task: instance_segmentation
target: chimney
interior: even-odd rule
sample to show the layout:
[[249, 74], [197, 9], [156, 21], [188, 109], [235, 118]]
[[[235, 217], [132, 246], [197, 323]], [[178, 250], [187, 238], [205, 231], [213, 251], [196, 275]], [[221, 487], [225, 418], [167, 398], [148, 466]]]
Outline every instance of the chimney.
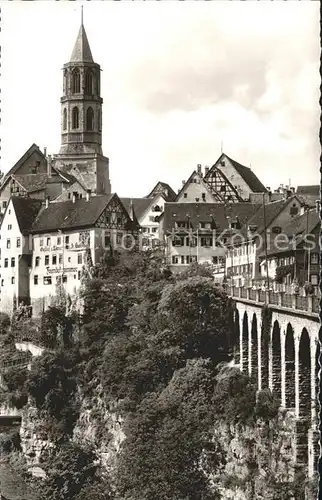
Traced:
[[44, 156], [47, 157], [47, 147], [44, 147]]
[[315, 205], [316, 203], [316, 210], [317, 214], [320, 214], [320, 200], [316, 200]]
[[49, 206], [49, 196], [46, 196], [45, 201], [45, 208], [47, 209]]
[[210, 167], [209, 166], [205, 166], [205, 177], [207, 175], [210, 169]]
[[86, 201], [89, 201], [91, 195], [91, 191], [89, 188], [86, 193]]
[[48, 177], [51, 177], [52, 175], [52, 156], [50, 155], [48, 155], [47, 162], [47, 173]]
[[197, 164], [197, 170], [198, 174], [201, 174], [202, 172], [202, 168], [201, 164]]
[[186, 182], [185, 180], [182, 180], [182, 186], [184, 186]]

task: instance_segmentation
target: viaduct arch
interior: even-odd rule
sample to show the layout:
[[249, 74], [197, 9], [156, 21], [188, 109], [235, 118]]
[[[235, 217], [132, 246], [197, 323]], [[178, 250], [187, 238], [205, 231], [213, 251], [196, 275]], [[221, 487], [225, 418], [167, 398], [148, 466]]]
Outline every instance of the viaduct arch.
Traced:
[[320, 324], [318, 313], [288, 309], [284, 309], [272, 304], [268, 304], [271, 314], [269, 332], [263, 331], [263, 312], [264, 303], [258, 303], [233, 297], [236, 305], [234, 326], [235, 338], [239, 338], [234, 348], [235, 362], [242, 371], [252, 376], [257, 383], [258, 391], [268, 387], [280, 401], [281, 408], [292, 411], [296, 420], [297, 437], [296, 446], [296, 457], [297, 463], [307, 464], [310, 478], [317, 468], [317, 461], [319, 456], [318, 417], [319, 363], [320, 350], [319, 337]]

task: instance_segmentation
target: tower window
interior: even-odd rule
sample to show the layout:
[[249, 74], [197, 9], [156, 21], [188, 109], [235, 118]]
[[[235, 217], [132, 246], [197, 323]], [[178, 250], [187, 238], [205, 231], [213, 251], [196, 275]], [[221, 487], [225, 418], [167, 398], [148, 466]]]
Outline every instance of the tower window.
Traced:
[[90, 107], [89, 107], [86, 114], [86, 129], [89, 130], [93, 130], [94, 128], [94, 112], [92, 108]]
[[78, 129], [79, 127], [79, 111], [77, 107], [74, 107], [72, 111], [72, 128], [74, 129]]
[[63, 86], [64, 92], [66, 95], [67, 91], [67, 70], [65, 70], [64, 73], [64, 81], [63, 84], [64, 82]]
[[72, 92], [75, 93], [80, 93], [80, 73], [78, 68], [77, 68], [73, 71], [72, 78]]
[[97, 114], [97, 125], [98, 131], [101, 131], [101, 114], [100, 109]]
[[85, 93], [88, 95], [92, 95], [93, 93], [93, 75], [91, 70], [89, 70], [86, 72], [85, 81]]
[[67, 128], [67, 112], [66, 108], [64, 108], [63, 115], [63, 130], [66, 130]]

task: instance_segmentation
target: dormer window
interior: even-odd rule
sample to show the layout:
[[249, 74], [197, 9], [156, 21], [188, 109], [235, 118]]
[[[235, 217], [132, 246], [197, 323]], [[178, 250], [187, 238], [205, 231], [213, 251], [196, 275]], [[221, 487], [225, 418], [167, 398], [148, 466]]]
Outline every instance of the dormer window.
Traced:
[[280, 234], [282, 230], [283, 229], [279, 226], [276, 226], [272, 227], [272, 233], [276, 234]]
[[256, 225], [250, 225], [249, 224], [248, 229], [251, 233], [253, 233], [257, 230], [258, 226]]
[[290, 215], [297, 215], [299, 210], [300, 209], [296, 206], [295, 202], [290, 209]]

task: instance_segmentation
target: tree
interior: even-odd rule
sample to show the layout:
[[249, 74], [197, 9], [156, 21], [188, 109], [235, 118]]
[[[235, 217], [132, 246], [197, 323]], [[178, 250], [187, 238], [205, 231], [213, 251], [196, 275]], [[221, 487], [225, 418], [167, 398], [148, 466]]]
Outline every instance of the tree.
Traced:
[[92, 450], [80, 446], [71, 442], [62, 444], [49, 461], [45, 470], [48, 478], [41, 484], [42, 498], [50, 500], [63, 500], [67, 499], [71, 500], [80, 498], [78, 496], [82, 490], [92, 485], [95, 481], [98, 467], [95, 463], [96, 457]]
[[67, 348], [71, 347], [73, 344], [73, 329], [76, 322], [76, 315], [66, 316], [64, 307], [49, 307], [46, 311], [42, 313], [41, 322], [41, 341], [46, 348], [56, 348], [60, 346]]
[[185, 367], [175, 372], [169, 384], [162, 392], [149, 394], [143, 399], [132, 418], [127, 420], [126, 429], [127, 438], [123, 446], [123, 452], [117, 467], [117, 488], [121, 498], [136, 500], [149, 500], [154, 497], [160, 500], [174, 500], [178, 499], [195, 500], [213, 500], [219, 498], [217, 493], [211, 488], [207, 477], [199, 466], [202, 450], [209, 437], [213, 412], [211, 398], [213, 381], [212, 364], [204, 360], [189, 360]]
[[65, 439], [72, 434], [75, 423], [79, 415], [79, 402], [77, 397], [77, 373], [79, 369], [78, 365], [81, 360], [78, 350], [71, 350], [65, 351], [61, 350], [53, 353], [46, 353], [40, 358], [33, 362], [26, 384], [26, 389], [28, 393], [35, 401], [37, 408], [46, 412], [49, 418], [49, 430], [52, 435], [53, 439]]

